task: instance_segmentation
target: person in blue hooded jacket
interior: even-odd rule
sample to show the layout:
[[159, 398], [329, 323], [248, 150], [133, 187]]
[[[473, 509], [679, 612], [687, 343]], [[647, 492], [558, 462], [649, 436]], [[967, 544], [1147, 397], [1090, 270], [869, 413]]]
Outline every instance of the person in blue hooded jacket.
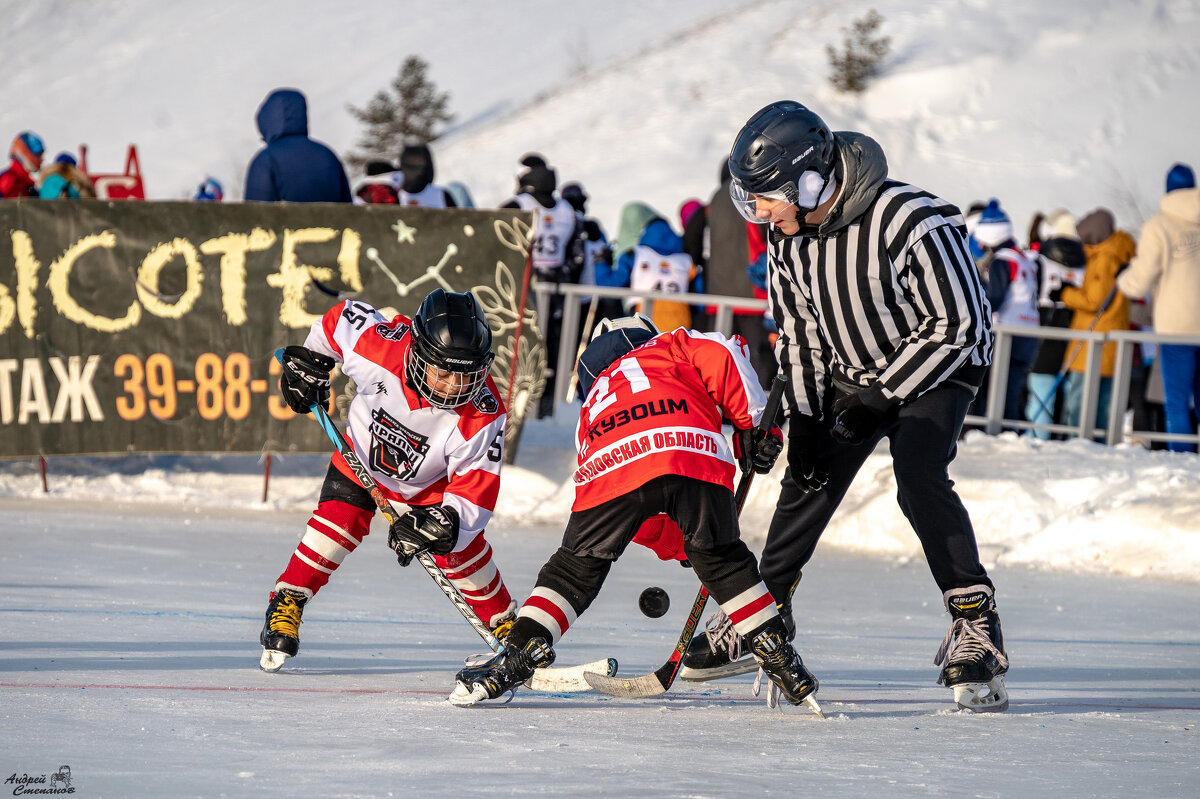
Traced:
[[276, 89], [266, 97], [256, 114], [257, 126], [266, 145], [251, 161], [246, 176], [245, 199], [251, 201], [325, 202], [351, 202], [352, 198], [346, 173], [338, 156], [326, 145], [309, 138], [306, 99], [300, 91], [293, 89]]

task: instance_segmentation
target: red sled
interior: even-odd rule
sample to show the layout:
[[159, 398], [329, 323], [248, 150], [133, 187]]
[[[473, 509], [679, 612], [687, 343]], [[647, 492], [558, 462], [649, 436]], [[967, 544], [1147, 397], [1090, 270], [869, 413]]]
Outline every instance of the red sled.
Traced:
[[79, 168], [92, 180], [95, 188], [97, 199], [118, 200], [126, 200], [130, 199], [145, 200], [145, 193], [135, 144], [129, 144], [124, 174], [94, 174], [89, 172], [86, 159], [87, 145], [81, 143]]

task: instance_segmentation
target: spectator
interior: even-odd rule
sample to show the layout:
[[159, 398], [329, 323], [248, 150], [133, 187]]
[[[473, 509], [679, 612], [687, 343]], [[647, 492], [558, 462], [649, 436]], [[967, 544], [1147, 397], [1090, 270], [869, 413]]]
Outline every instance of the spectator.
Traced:
[[[620, 257], [629, 264], [630, 287], [641, 292], [687, 293], [693, 289], [698, 272], [691, 258], [682, 250], [682, 240], [665, 219], [656, 218], [649, 221], [635, 247]], [[652, 303], [650, 316], [657, 329], [671, 331], [681, 327], [687, 329], [691, 327], [691, 313], [688, 303], [656, 299]], [[632, 309], [636, 312], [642, 309], [642, 300], [634, 300]]]
[[34, 178], [41, 166], [44, 147], [42, 140], [37, 134], [25, 130], [15, 137], [10, 148], [10, 161], [8, 169], [0, 173], [0, 198], [9, 199], [13, 198], [37, 196]]
[[300, 91], [293, 89], [278, 89], [270, 92], [256, 113], [256, 122], [266, 146], [255, 155], [247, 170], [245, 197], [246, 201], [329, 202], [352, 202], [351, 192], [344, 168], [338, 157], [329, 147], [308, 137], [308, 123], [306, 99]]
[[[1141, 231], [1141, 249], [1128, 268], [1116, 279], [1121, 291], [1133, 297], [1154, 295], [1153, 322], [1156, 331], [1166, 334], [1200, 335], [1200, 224], [1200, 189], [1196, 189], [1193, 171], [1184, 164], [1176, 164], [1167, 175], [1166, 193], [1160, 202], [1160, 211], [1146, 222]], [[1171, 434], [1196, 434], [1196, 413], [1200, 410], [1200, 345], [1162, 344], [1159, 351], [1165, 392], [1166, 431]], [[1168, 446], [1171, 451], [1196, 451], [1196, 446], [1183, 442], [1170, 442]]]
[[445, 188], [447, 192], [453, 200], [456, 207], [460, 208], [469, 209], [475, 208], [475, 204], [471, 195], [468, 189], [462, 182], [452, 181], [446, 184]]
[[424, 144], [406, 145], [401, 151], [398, 170], [391, 175], [401, 205], [435, 208], [456, 208], [456, 202], [446, 189], [434, 183], [435, 172], [431, 150]]
[[[1116, 275], [1130, 260], [1136, 252], [1136, 245], [1128, 233], [1116, 229], [1113, 215], [1108, 209], [1099, 208], [1078, 221], [1077, 229], [1088, 260], [1082, 286], [1063, 286], [1061, 301], [1074, 312], [1070, 328], [1078, 330], [1093, 330], [1103, 332], [1128, 329], [1129, 321], [1129, 301], [1116, 287]], [[1068, 370], [1066, 381], [1066, 424], [1073, 426], [1080, 425], [1083, 383], [1086, 364], [1086, 342], [1074, 339], [1070, 344], [1065, 365]], [[1116, 351], [1115, 342], [1103, 346], [1099, 399], [1097, 407], [1096, 429], [1106, 429]]]
[[95, 198], [96, 194], [92, 180], [79, 169], [75, 158], [66, 151], [57, 155], [53, 163], [41, 171], [41, 181], [37, 195], [43, 199], [70, 199]]
[[193, 201], [214, 202], [219, 202], [223, 201], [223, 187], [216, 179], [209, 177], [198, 187], [196, 195], [193, 197]]
[[366, 177], [358, 183], [354, 191], [354, 203], [359, 204], [399, 204], [399, 198], [394, 181], [395, 169], [391, 163], [384, 161], [371, 161], [366, 166]]
[[[597, 285], [596, 272], [597, 264], [611, 265], [612, 256], [607, 237], [598, 220], [587, 216], [586, 205], [589, 198], [582, 185], [576, 182], [569, 182], [562, 187], [561, 198], [567, 202], [575, 209], [578, 224], [582, 226], [584, 263], [578, 281], [579, 285]], [[581, 309], [579, 333], [581, 343], [589, 338], [591, 331], [584, 329], [591, 303], [597, 301], [593, 295], [580, 296]], [[601, 308], [597, 307], [597, 314], [592, 314], [593, 326]]]
[[[1082, 244], [1073, 237], [1057, 236], [1042, 241], [1036, 256], [1041, 289], [1039, 293], [1039, 320], [1042, 327], [1069, 328], [1074, 314], [1059, 300], [1063, 284], [1081, 285], [1086, 258]], [[1037, 424], [1059, 423], [1062, 419], [1062, 393], [1059, 388], [1068, 341], [1056, 339], [1042, 339], [1027, 378], [1026, 419]], [[1031, 435], [1044, 440], [1051, 439], [1051, 432], [1046, 430], [1032, 430]]]
[[[986, 271], [986, 293], [993, 312], [993, 320], [1002, 324], [1033, 328], [1039, 326], [1038, 303], [1038, 281], [1036, 267], [1017, 246], [1011, 221], [994, 198], [983, 209], [974, 230], [973, 237], [983, 252], [981, 271]], [[1038, 347], [1038, 338], [1017, 336], [1012, 341], [1003, 413], [1005, 420], [1022, 420], [1020, 401], [1026, 378]]]
[[[518, 208], [535, 214], [531, 258], [534, 271], [539, 281], [556, 284], [578, 282], [584, 263], [583, 232], [575, 210], [568, 202], [555, 196], [557, 185], [557, 174], [540, 154], [528, 153], [519, 160], [517, 171], [517, 194], [500, 207], [505, 208]], [[545, 309], [539, 308], [542, 313], [542, 332], [546, 347], [546, 381], [538, 411], [538, 419], [553, 414], [556, 385], [556, 370], [561, 340], [561, 329], [565, 296], [556, 290]]]

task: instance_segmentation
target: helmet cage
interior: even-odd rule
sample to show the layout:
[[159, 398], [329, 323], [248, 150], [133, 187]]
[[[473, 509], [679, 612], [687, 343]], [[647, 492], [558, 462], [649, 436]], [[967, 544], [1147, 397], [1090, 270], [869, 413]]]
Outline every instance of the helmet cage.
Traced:
[[408, 370], [417, 392], [432, 406], [443, 409], [453, 409], [472, 401], [486, 383], [489, 370], [495, 356], [489, 351], [483, 359], [472, 364], [467, 363], [459, 364], [452, 362], [459, 359], [451, 359], [428, 353], [423, 341], [414, 330], [408, 360]]

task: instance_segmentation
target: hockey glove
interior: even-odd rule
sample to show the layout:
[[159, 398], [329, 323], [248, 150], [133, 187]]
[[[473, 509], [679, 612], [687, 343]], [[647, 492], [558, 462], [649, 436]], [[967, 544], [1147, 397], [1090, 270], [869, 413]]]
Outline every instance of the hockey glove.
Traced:
[[789, 425], [788, 464], [792, 479], [801, 490], [807, 493], [821, 490], [828, 481], [828, 473], [825, 465], [825, 461], [831, 441], [827, 430], [821, 422], [813, 417], [800, 414], [793, 414]]
[[743, 473], [753, 470], [756, 474], [766, 474], [770, 472], [783, 448], [784, 443], [781, 428], [773, 425], [766, 433], [756, 428], [735, 431], [733, 442], [734, 454]]
[[280, 392], [284, 401], [296, 414], [307, 414], [313, 405], [326, 405], [330, 395], [330, 373], [336, 362], [331, 358], [301, 346], [293, 345], [285, 348], [281, 362]]
[[832, 410], [835, 421], [831, 434], [836, 441], [852, 445], [859, 445], [871, 439], [878, 430], [891, 405], [883, 395], [881, 388], [877, 385], [870, 388], [840, 397], [833, 403]]
[[425, 550], [437, 555], [446, 555], [453, 551], [458, 542], [459, 530], [459, 516], [457, 511], [451, 507], [440, 505], [415, 507], [391, 524], [388, 545], [396, 552], [399, 564], [404, 567], [408, 566], [414, 557]]

